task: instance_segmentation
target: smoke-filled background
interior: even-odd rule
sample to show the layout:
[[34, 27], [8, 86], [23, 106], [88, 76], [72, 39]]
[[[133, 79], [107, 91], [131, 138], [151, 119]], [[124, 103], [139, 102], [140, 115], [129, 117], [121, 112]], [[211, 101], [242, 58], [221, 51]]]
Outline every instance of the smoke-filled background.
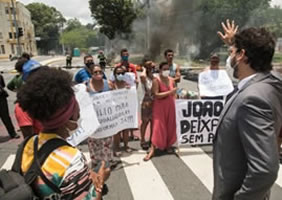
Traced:
[[[159, 60], [163, 58], [163, 51], [168, 48], [173, 49], [179, 57], [189, 60], [194, 60], [207, 59], [211, 53], [222, 51], [223, 44], [217, 35], [217, 31], [221, 29], [221, 22], [227, 19], [234, 19], [241, 29], [250, 26], [265, 26], [282, 37], [282, 31], [278, 27], [282, 25], [281, 8], [270, 8], [270, 0], [178, 0], [144, 0], [139, 2], [142, 7], [141, 15], [132, 23], [132, 33], [126, 38], [118, 36], [111, 42], [112, 47], [117, 50], [123, 47], [128, 47], [133, 53], [148, 54], [155, 60]], [[277, 12], [277, 17], [271, 15]]]

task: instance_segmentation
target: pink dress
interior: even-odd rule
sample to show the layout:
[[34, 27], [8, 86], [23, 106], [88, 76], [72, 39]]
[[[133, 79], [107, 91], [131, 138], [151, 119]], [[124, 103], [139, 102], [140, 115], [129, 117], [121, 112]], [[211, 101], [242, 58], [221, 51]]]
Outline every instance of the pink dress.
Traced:
[[[173, 95], [160, 99], [155, 98], [153, 104], [153, 116], [152, 120], [153, 124], [153, 128], [152, 141], [153, 145], [162, 150], [166, 149], [172, 146], [176, 141], [176, 123], [175, 102], [175, 98]], [[171, 90], [173, 87], [173, 80], [169, 78], [169, 87], [168, 87], [163, 83], [161, 82], [159, 78], [155, 78], [158, 80], [159, 86], [159, 92], [165, 92]]]

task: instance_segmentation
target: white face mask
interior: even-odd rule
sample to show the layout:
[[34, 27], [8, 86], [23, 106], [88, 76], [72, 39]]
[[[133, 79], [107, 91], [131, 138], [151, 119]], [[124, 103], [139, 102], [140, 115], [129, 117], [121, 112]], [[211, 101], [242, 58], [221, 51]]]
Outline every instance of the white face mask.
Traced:
[[170, 72], [168, 71], [170, 70], [164, 70], [166, 71], [162, 71], [162, 76], [167, 77], [168, 77]]
[[117, 77], [116, 77], [118, 81], [123, 81], [124, 79], [124, 75], [120, 74], [121, 75], [117, 75]]
[[231, 56], [229, 56], [226, 61], [226, 69], [231, 69], [232, 68], [231, 65], [231, 59], [232, 61]]

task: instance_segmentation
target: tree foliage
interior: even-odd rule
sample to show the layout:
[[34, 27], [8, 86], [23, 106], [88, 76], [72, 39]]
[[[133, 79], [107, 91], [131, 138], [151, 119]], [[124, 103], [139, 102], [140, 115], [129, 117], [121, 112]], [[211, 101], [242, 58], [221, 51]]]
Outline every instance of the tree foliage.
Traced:
[[36, 37], [40, 37], [42, 39], [41, 40], [37, 42], [37, 47], [44, 53], [48, 53], [48, 51], [57, 49], [59, 45], [60, 30], [62, 27], [64, 22], [66, 21], [62, 14], [57, 10], [53, 7], [50, 7], [42, 3], [31, 3], [26, 6], [26, 8], [30, 11], [31, 15], [32, 21], [35, 27], [35, 33]]
[[97, 31], [99, 30], [93, 30], [93, 29], [95, 25], [93, 24], [82, 25], [78, 19], [71, 19], [67, 21], [66, 26], [66, 27], [63, 32], [60, 39], [60, 43], [63, 44], [70, 49], [76, 48], [80, 48], [84, 49], [95, 46], [104, 46], [104, 41], [103, 36]]
[[100, 29], [101, 33], [105, 34], [109, 39], [114, 39], [116, 35], [127, 35], [131, 33], [132, 29], [131, 29], [133, 21], [137, 18], [138, 11], [134, 7], [134, 3], [130, 0], [89, 0], [90, 8], [93, 17], [101, 27]]

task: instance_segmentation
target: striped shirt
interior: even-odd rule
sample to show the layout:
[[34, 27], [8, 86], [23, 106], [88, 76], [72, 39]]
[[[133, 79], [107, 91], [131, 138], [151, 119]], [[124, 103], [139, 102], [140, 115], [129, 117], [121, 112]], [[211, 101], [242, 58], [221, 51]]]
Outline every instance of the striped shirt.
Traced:
[[[92, 182], [90, 174], [90, 170], [88, 167], [87, 162], [83, 154], [77, 148], [69, 146], [62, 146], [53, 151], [48, 157], [45, 161], [41, 168], [46, 177], [57, 186], [61, 189], [62, 193], [62, 199], [83, 200], [90, 200], [95, 199], [96, 195], [94, 186]], [[24, 149], [22, 160], [22, 164], [21, 168], [24, 174], [27, 172], [31, 165], [33, 160], [33, 152], [34, 136], [28, 142]], [[46, 185], [40, 177], [38, 177], [35, 182], [33, 188], [41, 199], [47, 199], [54, 194], [54, 191]], [[54, 138], [61, 138], [56, 134], [50, 134], [40, 133], [38, 137], [38, 149], [47, 141]]]

